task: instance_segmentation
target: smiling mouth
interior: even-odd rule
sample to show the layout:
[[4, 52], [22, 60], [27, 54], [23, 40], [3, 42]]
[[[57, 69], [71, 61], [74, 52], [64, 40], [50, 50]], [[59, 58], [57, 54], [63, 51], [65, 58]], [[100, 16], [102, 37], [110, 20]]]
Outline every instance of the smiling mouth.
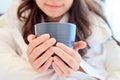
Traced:
[[46, 4], [48, 7], [53, 8], [60, 8], [61, 6], [62, 5], [58, 5]]

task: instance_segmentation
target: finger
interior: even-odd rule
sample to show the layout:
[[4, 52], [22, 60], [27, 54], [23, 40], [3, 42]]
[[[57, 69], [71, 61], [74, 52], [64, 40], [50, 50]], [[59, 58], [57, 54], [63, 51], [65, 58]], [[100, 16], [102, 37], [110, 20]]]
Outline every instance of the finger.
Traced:
[[86, 42], [82, 41], [77, 41], [79, 42], [75, 42], [74, 45], [74, 49], [76, 50], [83, 49], [87, 46]]
[[64, 75], [64, 74], [60, 69], [55, 63], [54, 61], [52, 64], [52, 66], [56, 73], [60, 76]]
[[41, 55], [48, 49], [56, 43], [56, 40], [53, 38], [52, 38], [48, 40], [39, 46], [34, 49], [30, 55], [30, 58], [34, 61]]
[[43, 55], [34, 61], [34, 66], [35, 64], [36, 68], [38, 68], [46, 62], [46, 60], [52, 56], [53, 52], [51, 49], [48, 49]]
[[52, 57], [50, 57], [43, 66], [39, 67], [38, 71], [41, 73], [42, 73], [46, 72], [52, 63], [53, 60]]
[[50, 35], [49, 34], [45, 34], [43, 35], [42, 35], [39, 37], [31, 41], [28, 46], [27, 54], [29, 55], [33, 50], [33, 49], [42, 43], [50, 38]]
[[[71, 57], [68, 53], [65, 52], [61, 49], [57, 47], [53, 47], [53, 50], [57, 56], [58, 56], [64, 61], [73, 69], [75, 70], [79, 68], [77, 61], [76, 62], [75, 58]], [[75, 54], [76, 54], [76, 53], [75, 52]]]
[[64, 74], [65, 76], [69, 75], [74, 71], [64, 63], [59, 57], [56, 56], [53, 58], [55, 63]]
[[61, 49], [68, 54], [78, 62], [80, 61], [81, 57], [78, 53], [71, 48], [68, 47], [62, 43], [57, 43], [56, 46]]
[[30, 43], [34, 38], [35, 40], [36, 36], [32, 34], [30, 34], [27, 38], [27, 39]]

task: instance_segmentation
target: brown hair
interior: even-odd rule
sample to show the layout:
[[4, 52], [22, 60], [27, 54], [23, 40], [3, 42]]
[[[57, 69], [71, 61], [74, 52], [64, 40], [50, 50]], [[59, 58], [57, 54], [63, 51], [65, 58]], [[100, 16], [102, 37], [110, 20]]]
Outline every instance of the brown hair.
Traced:
[[[96, 6], [91, 0], [74, 0], [73, 4], [70, 10], [69, 11], [69, 16], [70, 14], [69, 20], [68, 22], [76, 24], [77, 28], [76, 41], [82, 40], [86, 41], [86, 40], [89, 36], [91, 34], [90, 27], [89, 29], [90, 23], [88, 18], [89, 12], [89, 10], [92, 10], [93, 11], [100, 16], [107, 22], [107, 21], [100, 10]], [[18, 10], [17, 15], [19, 19], [20, 20], [25, 22], [25, 23], [22, 28], [23, 37], [26, 43], [28, 44], [27, 37], [30, 34], [34, 34], [34, 26], [37, 22], [38, 23], [42, 22], [42, 18], [43, 16], [46, 21], [47, 16], [48, 15], [46, 15], [40, 10], [35, 1], [36, 0], [22, 0], [22, 4], [19, 6]], [[25, 15], [24, 17], [24, 12], [27, 12], [25, 11], [30, 11], [30, 12], [27, 17]], [[80, 50], [78, 51], [82, 54], [80, 55], [84, 55], [85, 51], [84, 53], [84, 50]]]

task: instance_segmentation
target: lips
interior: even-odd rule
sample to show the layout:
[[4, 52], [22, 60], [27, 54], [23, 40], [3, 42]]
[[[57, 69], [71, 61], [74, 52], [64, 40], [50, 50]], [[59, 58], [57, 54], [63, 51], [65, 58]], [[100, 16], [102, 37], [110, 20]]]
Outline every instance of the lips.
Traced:
[[60, 8], [62, 6], [60, 5], [49, 4], [46, 4], [48, 7], [53, 8]]

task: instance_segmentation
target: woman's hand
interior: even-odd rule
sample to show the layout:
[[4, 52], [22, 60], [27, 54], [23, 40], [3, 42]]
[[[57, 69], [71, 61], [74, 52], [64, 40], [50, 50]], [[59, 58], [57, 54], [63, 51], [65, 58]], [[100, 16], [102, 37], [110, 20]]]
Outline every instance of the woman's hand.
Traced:
[[[80, 42], [76, 42], [74, 45], [74, 49], [72, 49], [61, 43], [58, 43], [57, 42], [56, 47], [52, 47], [52, 49], [57, 55], [58, 56], [54, 56], [53, 60], [55, 61], [52, 63], [52, 65], [57, 74], [61, 76], [62, 75], [66, 76], [69, 75], [74, 71], [81, 70], [79, 65], [82, 59], [80, 55], [81, 54], [78, 54], [76, 50], [85, 48], [86, 47], [86, 43], [82, 41], [78, 41]], [[66, 62], [67, 64], [68, 65], [65, 64]]]
[[56, 40], [54, 38], [50, 38], [50, 35], [49, 34], [46, 34], [42, 35], [40, 37], [36, 38], [37, 37], [33, 35], [29, 35], [28, 38], [29, 43], [27, 51], [28, 59], [30, 63], [35, 69], [37, 71], [42, 73], [47, 71], [49, 67], [52, 63], [52, 59], [51, 55], [53, 54], [53, 51], [51, 51], [51, 47], [56, 43]]

